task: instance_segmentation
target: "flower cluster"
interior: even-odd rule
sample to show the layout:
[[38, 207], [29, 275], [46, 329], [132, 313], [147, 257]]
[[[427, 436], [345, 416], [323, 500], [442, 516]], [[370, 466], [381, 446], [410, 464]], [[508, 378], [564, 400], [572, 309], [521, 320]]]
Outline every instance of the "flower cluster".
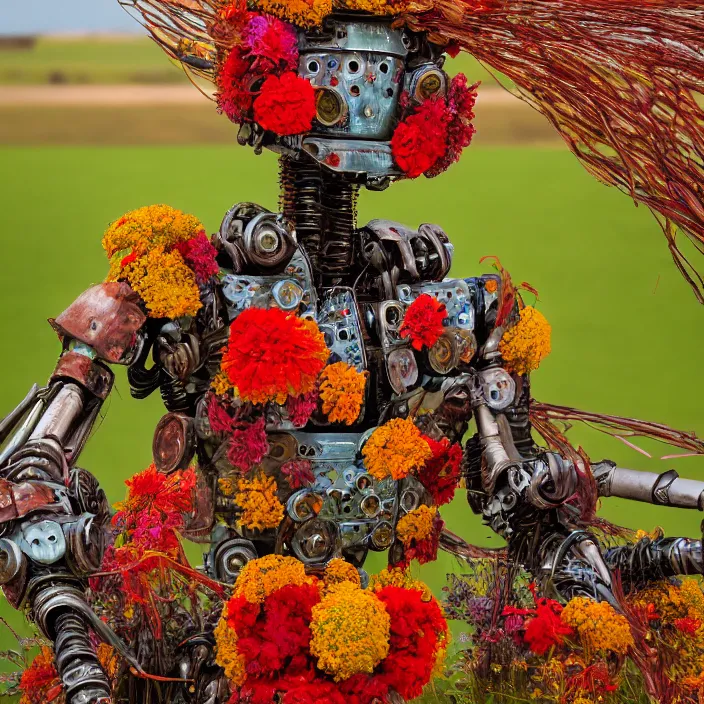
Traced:
[[163, 205], [144, 207], [128, 213], [110, 225], [103, 238], [103, 246], [111, 262], [107, 281], [125, 280], [141, 298], [149, 315], [156, 318], [174, 318], [195, 314], [202, 306], [198, 284], [203, 283], [218, 272], [215, 249], [208, 240], [202, 225], [195, 217]]
[[520, 310], [520, 320], [505, 332], [499, 346], [499, 350], [505, 364], [506, 369], [517, 374], [527, 374], [537, 369], [542, 361], [551, 352], [551, 327], [545, 317], [532, 306], [526, 306]]
[[216, 631], [216, 660], [238, 693], [233, 700], [264, 704], [280, 701], [284, 704], [312, 704], [316, 702], [335, 704], [367, 704], [388, 702], [392, 689], [407, 698], [417, 696], [430, 679], [444, 653], [448, 636], [447, 625], [438, 604], [428, 593], [427, 588], [405, 577], [392, 577], [398, 585], [380, 581], [371, 589], [362, 589], [357, 569], [341, 560], [333, 560], [319, 577], [306, 576], [304, 565], [294, 559], [274, 555], [249, 562], [239, 575], [232, 598], [226, 603]]
[[429, 294], [421, 294], [411, 304], [405, 314], [399, 330], [401, 337], [409, 338], [414, 349], [419, 350], [432, 347], [443, 333], [443, 323], [447, 316], [445, 305]]
[[[446, 98], [437, 96], [430, 97], [414, 107], [399, 124], [393, 134], [391, 143], [392, 153], [396, 163], [407, 178], [415, 178], [423, 174], [429, 177], [437, 176], [459, 160], [462, 150], [470, 144], [475, 131], [472, 121], [474, 117], [473, 109], [476, 101], [478, 83], [468, 87], [466, 76], [459, 74], [452, 79]], [[402, 102], [409, 103], [408, 96], [404, 95]]]
[[278, 135], [290, 135], [302, 133], [310, 129], [315, 112], [315, 98], [312, 84], [295, 73], [298, 62], [297, 35], [294, 26], [276, 16], [276, 11], [265, 14], [248, 11], [240, 0], [236, 0], [223, 10], [219, 32], [230, 38], [231, 48], [220, 57], [217, 74], [218, 106], [232, 121], [239, 123], [255, 121], [262, 127]]
[[396, 530], [396, 536], [403, 546], [403, 558], [395, 565], [404, 568], [408, 566], [412, 560], [416, 560], [421, 564], [436, 561], [438, 552], [440, 536], [444, 527], [444, 522], [438, 513], [437, 508], [421, 505], [399, 520]]
[[241, 512], [239, 520], [240, 525], [252, 530], [263, 530], [276, 528], [283, 518], [284, 510], [283, 504], [279, 500], [276, 494], [277, 486], [276, 480], [260, 472], [250, 479], [246, 478], [240, 479], [237, 486], [237, 492], [234, 497], [237, 505]]
[[[564, 605], [538, 595], [536, 586], [528, 583], [526, 574], [505, 576], [505, 567], [492, 560], [478, 560], [471, 575], [451, 576], [445, 610], [449, 617], [466, 621], [472, 631], [470, 645], [455, 665], [459, 690], [475, 693], [488, 691], [522, 700], [535, 700], [565, 704], [614, 704], [633, 701], [696, 702], [704, 691], [704, 593], [698, 578], [663, 580], [618, 598], [618, 606], [580, 596], [574, 597]], [[485, 662], [493, 663], [490, 668], [481, 668]], [[460, 702], [477, 700], [470, 696]], [[504, 605], [507, 594], [511, 604]]]
[[42, 647], [40, 651], [35, 657], [30, 665], [22, 674], [19, 685], [21, 693], [19, 704], [42, 704], [53, 701], [58, 702], [63, 690], [54, 662], [54, 653], [49, 647]]
[[438, 442], [427, 436], [423, 437], [430, 448], [432, 455], [426, 462], [424, 466], [417, 474], [418, 479], [432, 496], [436, 505], [441, 506], [451, 501], [460, 480], [462, 455], [462, 447], [457, 443], [450, 443], [447, 438], [443, 438]]
[[566, 606], [562, 612], [561, 617], [562, 622], [574, 630], [588, 651], [606, 654], [610, 652], [620, 655], [625, 655], [634, 642], [630, 627], [626, 618], [622, 615], [617, 613], [608, 602], [596, 602], [590, 599], [582, 597], [575, 597]]
[[338, 362], [326, 367], [323, 371], [320, 378], [320, 398], [323, 402], [322, 410], [331, 422], [352, 425], [359, 417], [364, 401], [367, 374], [358, 372], [354, 367], [344, 362]]
[[395, 480], [402, 479], [414, 471], [422, 469], [426, 461], [432, 457], [432, 452], [425, 438], [412, 419], [400, 419], [396, 418], [375, 429], [363, 447], [362, 452], [366, 467], [370, 474], [379, 479], [384, 479], [390, 476]]
[[228, 344], [222, 359], [222, 368], [230, 385], [235, 389], [240, 399], [257, 404], [273, 401], [283, 405], [289, 397], [298, 397], [312, 391], [329, 355], [323, 336], [314, 321], [301, 318], [278, 309], [248, 308], [239, 314], [231, 324]]

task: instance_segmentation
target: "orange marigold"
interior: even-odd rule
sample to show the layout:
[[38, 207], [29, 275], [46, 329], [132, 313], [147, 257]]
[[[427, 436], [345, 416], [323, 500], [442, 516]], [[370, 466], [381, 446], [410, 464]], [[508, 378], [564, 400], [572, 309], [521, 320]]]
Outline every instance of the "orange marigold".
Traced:
[[262, 472], [258, 472], [252, 479], [243, 478], [239, 480], [234, 500], [242, 512], [239, 521], [240, 525], [253, 530], [264, 530], [278, 527], [283, 518], [284, 512], [283, 504], [279, 500], [276, 494], [277, 486], [275, 479], [267, 476]]
[[398, 521], [396, 528], [396, 536], [407, 548], [414, 539], [417, 542], [424, 540], [430, 536], [433, 530], [433, 522], [437, 513], [437, 508], [422, 505], [417, 508], [410, 511]]
[[329, 588], [342, 582], [350, 582], [361, 587], [361, 580], [358, 570], [350, 563], [343, 559], [335, 558], [329, 562], [325, 569], [323, 579], [325, 587]]
[[231, 324], [228, 344], [222, 360], [222, 369], [243, 400], [259, 404], [271, 401], [283, 404], [289, 396], [296, 397], [312, 391], [329, 355], [323, 336], [314, 320], [303, 319], [276, 308], [269, 309], [249, 308], [240, 313]]
[[165, 205], [156, 205], [142, 208], [128, 213], [110, 225], [103, 238], [103, 247], [112, 261], [107, 281], [124, 280], [140, 295], [151, 318], [173, 318], [195, 314], [202, 306], [195, 272], [184, 260], [183, 254], [178, 248], [198, 237], [205, 238], [203, 226], [197, 218]]
[[194, 273], [184, 260], [181, 254], [175, 250], [168, 252], [162, 247], [156, 247], [143, 256], [134, 259], [121, 268], [117, 274], [111, 274], [108, 278], [112, 280], [126, 280], [132, 288], [143, 300], [150, 316], [156, 318], [175, 318], [188, 315], [194, 315], [202, 306], [199, 290]]
[[366, 468], [376, 479], [383, 479], [390, 476], [395, 480], [401, 479], [407, 476], [414, 470], [421, 469], [425, 463], [432, 455], [431, 449], [412, 419], [392, 419], [383, 425], [376, 428], [367, 441], [362, 450]]
[[575, 630], [585, 647], [592, 652], [613, 652], [623, 656], [634, 643], [630, 627], [625, 616], [618, 614], [608, 602], [597, 602], [591, 599], [583, 597], [575, 597], [569, 601], [560, 614], [561, 621]]
[[320, 398], [323, 403], [322, 410], [331, 422], [338, 422], [352, 425], [359, 417], [364, 400], [364, 395], [367, 378], [366, 372], [360, 373], [352, 366], [344, 362], [338, 362], [324, 368], [320, 378]]
[[520, 374], [527, 374], [537, 369], [542, 361], [551, 352], [551, 326], [543, 315], [532, 306], [526, 306], [520, 312], [520, 320], [505, 332], [499, 346], [499, 350], [508, 371]]
[[435, 599], [430, 589], [424, 582], [414, 579], [408, 570], [397, 568], [386, 568], [376, 574], [371, 576], [368, 589], [377, 592], [387, 586], [393, 586], [405, 589], [414, 589], [421, 592], [423, 601], [430, 601]]
[[180, 242], [186, 242], [205, 229], [196, 217], [166, 205], [152, 205], [128, 212], [109, 226], [104, 235], [102, 244], [109, 258], [127, 249], [140, 256], [155, 247], [170, 247]]
[[233, 596], [241, 596], [251, 603], [263, 603], [266, 598], [277, 590], [287, 585], [300, 586], [306, 584], [316, 584], [316, 578], [307, 575], [303, 563], [292, 557], [271, 554], [258, 559], [253, 560], [246, 564], [240, 573], [235, 584]]
[[254, 0], [254, 8], [264, 13], [272, 15], [300, 27], [310, 27], [319, 26], [324, 18], [332, 12], [332, 0]]
[[226, 618], [228, 605], [226, 602], [223, 613], [214, 632], [216, 647], [216, 664], [223, 668], [226, 677], [235, 687], [241, 687], [244, 683], [246, 678], [245, 659], [238, 649], [238, 638], [235, 630], [228, 625]]

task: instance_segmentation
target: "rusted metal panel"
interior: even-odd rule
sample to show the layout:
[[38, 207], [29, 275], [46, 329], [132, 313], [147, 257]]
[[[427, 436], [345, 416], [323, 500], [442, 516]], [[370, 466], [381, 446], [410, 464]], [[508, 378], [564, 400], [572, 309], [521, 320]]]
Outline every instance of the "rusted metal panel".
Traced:
[[53, 505], [57, 502], [56, 495], [53, 489], [45, 484], [37, 482], [24, 482], [16, 484], [0, 478], [0, 523], [23, 517], [35, 510]]
[[69, 378], [74, 380], [98, 398], [105, 399], [111, 390], [114, 376], [111, 371], [82, 354], [75, 352], [66, 352], [59, 360], [52, 376], [52, 380]]
[[109, 282], [97, 285], [87, 290], [68, 308], [55, 319], [48, 320], [60, 337], [70, 337], [91, 346], [102, 359], [111, 362], [119, 362], [125, 353], [135, 345], [137, 332], [145, 322], [146, 316], [138, 305], [139, 297], [125, 282]]

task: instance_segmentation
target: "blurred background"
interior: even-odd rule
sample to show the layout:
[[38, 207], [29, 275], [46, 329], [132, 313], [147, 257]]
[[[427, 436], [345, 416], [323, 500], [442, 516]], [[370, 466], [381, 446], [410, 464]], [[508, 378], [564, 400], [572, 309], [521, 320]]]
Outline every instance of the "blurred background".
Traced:
[[[1, 0], [0, 7], [0, 322], [4, 343], [0, 347], [0, 417], [11, 410], [35, 381], [43, 384], [52, 370], [60, 347], [46, 319], [60, 313], [82, 291], [105, 276], [108, 267], [100, 242], [105, 226], [125, 212], [151, 203], [165, 203], [197, 215], [212, 233], [232, 203], [253, 200], [275, 210], [278, 194], [276, 157], [270, 153], [258, 157], [235, 143], [237, 128], [220, 115], [113, 0]], [[415, 226], [426, 221], [441, 224], [456, 246], [455, 276], [482, 274], [481, 256], [496, 254], [517, 282], [527, 281], [540, 291], [537, 305], [553, 325], [553, 352], [532, 379], [535, 399], [591, 410], [658, 421], [704, 434], [704, 401], [702, 309], [677, 273], [658, 225], [646, 208], [636, 208], [627, 197], [598, 183], [581, 168], [543, 118], [503, 90], [492, 76], [469, 58], [448, 62], [449, 72], [464, 71], [471, 80], [482, 80], [477, 108], [477, 137], [460, 162], [439, 178], [400, 182], [385, 192], [360, 195], [359, 222], [382, 216]], [[124, 479], [150, 464], [152, 430], [163, 412], [159, 400], [132, 401], [123, 370], [118, 370], [117, 383], [96, 433], [83, 455], [81, 464], [96, 474], [113, 503], [124, 496]], [[595, 461], [607, 456], [627, 467], [660, 472], [674, 467], [684, 476], [704, 479], [704, 457], [659, 460], [670, 449], [642, 442], [651, 458], [592, 430], [575, 428], [571, 436]], [[700, 514], [609, 499], [604, 502], [600, 513], [618, 523], [647, 530], [661, 525], [668, 534], [700, 535]], [[450, 528], [476, 544], [496, 545], [499, 541], [470, 513], [461, 491], [444, 515]], [[446, 556], [417, 572], [440, 593], [446, 574], [462, 567]], [[0, 602], [0, 616], [24, 633], [22, 617]], [[0, 625], [0, 649], [11, 646], [13, 636]], [[371, 568], [384, 566], [380, 556]]]

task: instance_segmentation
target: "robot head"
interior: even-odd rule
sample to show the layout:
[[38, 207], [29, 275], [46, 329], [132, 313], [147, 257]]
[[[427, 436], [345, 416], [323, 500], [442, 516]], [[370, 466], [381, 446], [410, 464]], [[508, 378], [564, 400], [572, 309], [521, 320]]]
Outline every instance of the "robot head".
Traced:
[[443, 55], [419, 36], [391, 26], [391, 21], [372, 18], [364, 19], [332, 15], [325, 20], [323, 32], [299, 34], [299, 75], [310, 82], [315, 89], [315, 115], [310, 132], [301, 137], [298, 147], [331, 170], [361, 177], [368, 181], [402, 174], [394, 162], [391, 147], [391, 139], [409, 99], [419, 103], [428, 98], [445, 96], [448, 82], [446, 74], [442, 71]]

